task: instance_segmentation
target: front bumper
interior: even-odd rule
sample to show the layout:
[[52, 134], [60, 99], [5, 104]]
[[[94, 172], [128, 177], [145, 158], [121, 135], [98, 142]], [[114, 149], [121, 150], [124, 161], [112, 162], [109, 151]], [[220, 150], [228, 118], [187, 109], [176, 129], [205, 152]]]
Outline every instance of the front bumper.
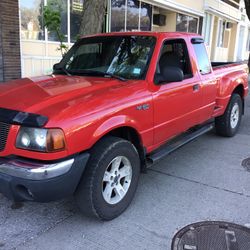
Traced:
[[63, 198], [72, 195], [75, 191], [83, 173], [89, 157], [89, 153], [83, 153], [72, 158], [58, 162], [48, 164], [20, 159], [16, 159], [0, 158], [0, 192], [10, 199], [17, 201], [23, 201], [27, 200], [31, 201], [46, 202]]

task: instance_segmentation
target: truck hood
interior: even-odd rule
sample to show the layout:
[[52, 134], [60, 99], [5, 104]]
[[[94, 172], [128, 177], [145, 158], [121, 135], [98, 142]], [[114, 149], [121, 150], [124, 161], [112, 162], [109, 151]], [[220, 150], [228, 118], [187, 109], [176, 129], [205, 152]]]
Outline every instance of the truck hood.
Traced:
[[91, 98], [98, 96], [99, 99], [103, 92], [104, 93], [114, 90], [125, 83], [118, 80], [109, 78], [93, 77], [70, 76], [58, 75], [54, 76], [48, 76], [29, 78], [25, 78], [8, 82], [6, 83], [0, 84], [0, 107], [19, 111], [40, 114], [50, 118], [79, 103], [84, 104]]

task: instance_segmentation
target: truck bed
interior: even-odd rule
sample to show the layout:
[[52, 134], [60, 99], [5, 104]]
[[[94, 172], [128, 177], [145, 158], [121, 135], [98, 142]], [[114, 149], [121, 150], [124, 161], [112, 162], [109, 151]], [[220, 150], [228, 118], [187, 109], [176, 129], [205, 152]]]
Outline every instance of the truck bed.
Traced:
[[247, 66], [247, 65], [245, 61], [240, 61], [242, 62], [211, 62], [213, 70], [215, 75], [218, 76], [222, 77], [233, 72], [235, 72], [241, 70], [246, 70]]
[[211, 62], [211, 64], [213, 68], [213, 69], [221, 67], [230, 66], [234, 66], [242, 64], [243, 64], [247, 63], [244, 61], [241, 61], [237, 62]]

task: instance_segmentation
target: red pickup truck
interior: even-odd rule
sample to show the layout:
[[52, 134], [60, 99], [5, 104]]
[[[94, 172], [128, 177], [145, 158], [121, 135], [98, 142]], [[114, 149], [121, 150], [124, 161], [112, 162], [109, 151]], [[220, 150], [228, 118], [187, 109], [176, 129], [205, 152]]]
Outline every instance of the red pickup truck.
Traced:
[[217, 134], [224, 136], [234, 136], [238, 130], [244, 110], [244, 100], [248, 93], [248, 65], [233, 63], [210, 63], [202, 37], [196, 34], [178, 33], [126, 32], [95, 35], [82, 38], [75, 44], [58, 64], [54, 65], [53, 75], [22, 79], [0, 84], [0, 192], [14, 201], [33, 201], [46, 202], [74, 195], [81, 211], [105, 220], [113, 219], [122, 213], [130, 203], [135, 193], [140, 173], [153, 163], [161, 159], [174, 150], [215, 127]]

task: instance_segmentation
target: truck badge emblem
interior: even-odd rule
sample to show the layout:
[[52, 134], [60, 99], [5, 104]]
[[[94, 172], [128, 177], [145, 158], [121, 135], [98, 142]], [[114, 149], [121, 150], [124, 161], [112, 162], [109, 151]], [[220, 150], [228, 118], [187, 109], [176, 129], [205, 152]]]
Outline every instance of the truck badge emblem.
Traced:
[[136, 110], [148, 110], [150, 106], [149, 104], [144, 104], [142, 105], [138, 105], [136, 108]]

